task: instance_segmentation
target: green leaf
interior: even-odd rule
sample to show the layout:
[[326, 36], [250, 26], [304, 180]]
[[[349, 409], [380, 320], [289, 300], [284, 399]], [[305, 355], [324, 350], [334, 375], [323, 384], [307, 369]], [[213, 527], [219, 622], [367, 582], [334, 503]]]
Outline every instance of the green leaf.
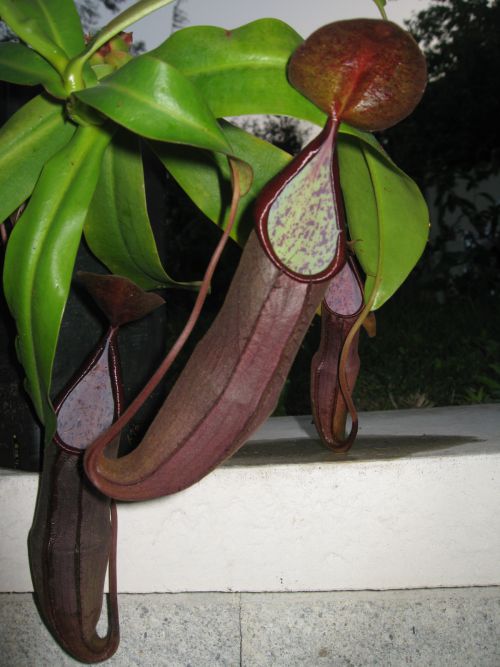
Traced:
[[[153, 148], [164, 165], [189, 196], [208, 218], [217, 224], [223, 226], [228, 203], [230, 199], [230, 175], [227, 161], [221, 156], [194, 149], [179, 148], [170, 144], [153, 143]], [[254, 179], [249, 190], [241, 199], [231, 235], [240, 245], [244, 244], [253, 226], [253, 205], [260, 191], [268, 181], [281, 171], [291, 158], [289, 154], [225, 121], [221, 121], [221, 128], [232, 147], [234, 155], [246, 161], [253, 169]]]
[[72, 123], [65, 121], [63, 106], [42, 96], [37, 96], [18, 110], [0, 129], [0, 221], [4, 220], [21, 204], [27, 199], [32, 192], [44, 164], [69, 141], [76, 129]]
[[113, 74], [105, 78], [98, 86], [75, 93], [76, 97], [133, 132], [150, 139], [191, 145], [216, 151], [230, 152], [230, 148], [227, 144], [213, 115], [194, 85], [173, 67], [147, 54], [134, 59]]
[[289, 57], [302, 42], [302, 38], [288, 25], [276, 19], [261, 19], [231, 31], [216, 27], [204, 26], [189, 27], [174, 33], [151, 54], [172, 65], [189, 78], [207, 101], [216, 117], [247, 114], [284, 114], [306, 119], [323, 125], [325, 116], [322, 112], [289, 84], [286, 77], [286, 68]]
[[367, 276], [365, 288], [365, 302], [375, 289], [373, 309], [377, 309], [390, 298], [404, 281], [417, 262], [426, 245], [429, 229], [429, 218], [426, 203], [416, 184], [384, 154], [377, 152], [358, 139], [344, 136], [338, 142], [341, 184], [350, 234], [356, 254]]
[[339, 129], [339, 133], [345, 135], [359, 139], [381, 155], [383, 157], [391, 162], [390, 158], [384, 149], [373, 134], [353, 127], [345, 123], [341, 123]]
[[164, 270], [157, 252], [155, 241], [151, 228], [147, 209], [142, 160], [139, 140], [124, 132], [116, 136], [105, 152], [98, 184], [86, 218], [84, 231], [87, 242], [93, 253], [114, 273], [127, 277], [144, 289], [153, 289], [163, 287], [192, 287], [188, 284], [177, 282], [168, 276]]
[[79, 17], [74, 2], [70, 0], [0, 0], [0, 16], [21, 39], [31, 46], [49, 61], [62, 74], [69, 58], [76, 56], [84, 47], [84, 39]]
[[0, 79], [15, 84], [31, 86], [41, 84], [54, 96], [62, 98], [66, 97], [65, 91], [61, 78], [55, 69], [45, 60], [33, 50], [22, 44], [13, 42], [9, 43], [0, 43]]
[[49, 394], [52, 369], [61, 321], [70, 286], [74, 263], [85, 217], [97, 182], [102, 155], [111, 137], [102, 127], [89, 126], [79, 128], [69, 144], [55, 155], [45, 166], [25, 212], [16, 225], [9, 240], [5, 259], [4, 288], [7, 302], [16, 322], [18, 332], [17, 351], [27, 377], [27, 388], [39, 417], [46, 427], [46, 438], [52, 438], [55, 421]]
[[[196, 26], [177, 31], [149, 54], [171, 64], [191, 80], [206, 99], [215, 116], [220, 117], [254, 114], [282, 114], [304, 119], [323, 127], [326, 121], [325, 114], [291, 86], [286, 77], [287, 64], [290, 57], [303, 40], [289, 25], [276, 19], [260, 19], [231, 31], [209, 26]], [[378, 151], [383, 150], [371, 134], [342, 123], [339, 131], [359, 137]]]

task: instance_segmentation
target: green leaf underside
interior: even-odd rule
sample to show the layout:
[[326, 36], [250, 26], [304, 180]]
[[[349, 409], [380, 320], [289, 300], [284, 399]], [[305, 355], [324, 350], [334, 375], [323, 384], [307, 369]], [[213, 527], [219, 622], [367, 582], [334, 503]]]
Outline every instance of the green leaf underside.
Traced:
[[17, 349], [27, 377], [27, 387], [40, 420], [45, 424], [47, 438], [52, 437], [55, 421], [49, 395], [52, 369], [61, 321], [70, 286], [74, 263], [84, 221], [96, 184], [103, 152], [111, 137], [104, 129], [88, 126], [79, 129], [69, 144], [55, 155], [45, 166], [25, 212], [14, 229], [8, 244], [5, 262], [4, 287], [7, 302], [16, 322], [18, 332]]
[[404, 281], [417, 262], [426, 245], [429, 229], [428, 210], [422, 195], [414, 182], [391, 162], [357, 139], [344, 137], [339, 143], [339, 157], [341, 181], [349, 229], [355, 252], [367, 277], [365, 288], [365, 302], [369, 299], [375, 284], [376, 292], [373, 309], [379, 308], [391, 297]]
[[[253, 113], [285, 114], [305, 119], [323, 126], [327, 117], [291, 86], [286, 79], [286, 67], [289, 57], [302, 41], [301, 37], [283, 22], [272, 19], [261, 19], [230, 32], [216, 27], [200, 26], [177, 31], [151, 54], [173, 65], [186, 75], [205, 96], [214, 114], [219, 117]], [[223, 203], [228, 197], [227, 178], [228, 170], [226, 162], [195, 150], [155, 145], [155, 150], [164, 164], [191, 198], [208, 217], [219, 225], [223, 224], [225, 207]], [[285, 152], [275, 152], [264, 142], [246, 146], [239, 152], [237, 137], [246, 135], [235, 128], [229, 138], [234, 153], [248, 162], [253, 168], [255, 181], [249, 193], [241, 202], [232, 235], [242, 245], [253, 226], [251, 210], [256, 196], [265, 183], [283, 168], [289, 158]], [[356, 136], [386, 156], [380, 145], [370, 134], [341, 123], [340, 133]]]
[[33, 190], [45, 162], [61, 149], [71, 139], [76, 127], [65, 120], [62, 106], [42, 96], [37, 96], [22, 107], [0, 128], [0, 221], [4, 220], [21, 204], [27, 199]]
[[101, 81], [100, 85], [76, 93], [76, 97], [133, 132], [150, 139], [191, 145], [211, 150], [229, 153], [230, 149], [225, 140], [212, 113], [201, 96], [191, 82], [173, 67], [147, 54], [134, 59], [113, 74]]
[[[326, 121], [326, 114], [291, 86], [286, 76], [287, 63], [295, 49], [303, 42], [303, 38], [284, 22], [276, 19], [259, 19], [231, 31], [212, 26], [194, 26], [177, 31], [150, 53], [161, 60], [168, 62], [190, 79], [203, 94], [215, 116], [219, 117], [258, 114], [286, 115], [304, 119], [323, 127]], [[355, 128], [342, 122], [338, 132], [358, 137], [382, 153], [383, 149], [372, 134]]]
[[291, 54], [303, 40], [288, 24], [274, 19], [260, 19], [232, 31], [210, 26], [196, 26], [177, 31], [151, 53], [174, 66], [191, 80], [204, 96], [213, 112], [218, 117], [235, 115], [271, 113], [291, 115], [322, 124], [324, 116], [321, 111], [293, 88], [288, 82], [286, 76], [286, 64]]
[[326, 141], [315, 155], [289, 180], [273, 202], [269, 211], [267, 222], [267, 232], [273, 251], [282, 264], [288, 269], [300, 275], [309, 276], [320, 274], [328, 269], [336, 255], [338, 244], [339, 228], [334, 197], [331, 168], [332, 156], [332, 141]]
[[[326, 121], [326, 115], [289, 84], [286, 75], [287, 64], [290, 57], [303, 40], [289, 25], [276, 19], [259, 19], [232, 31], [210, 26], [197, 26], [185, 28], [174, 33], [150, 54], [172, 65], [190, 79], [204, 96], [215, 116], [222, 117], [255, 114], [288, 115], [310, 121], [322, 127]], [[359, 137], [380, 152], [384, 150], [371, 134], [341, 123], [339, 131]]]
[[139, 140], [123, 132], [116, 135], [104, 154], [100, 176], [87, 216], [84, 229], [86, 240], [91, 250], [113, 273], [127, 277], [144, 289], [153, 289], [163, 287], [190, 287], [191, 285], [174, 281], [164, 270], [158, 254], [147, 210], [142, 159]]
[[[208, 218], [220, 226], [225, 224], [230, 194], [230, 175], [227, 160], [220, 154], [214, 155], [206, 151], [182, 148], [169, 144], [155, 143], [151, 146], [164, 165], [193, 201]], [[254, 179], [248, 193], [241, 200], [231, 235], [240, 245], [244, 244], [254, 224], [253, 211], [255, 200], [264, 185], [281, 171], [291, 158], [289, 154], [225, 121], [220, 121], [221, 128], [232, 148], [233, 153], [250, 164], [254, 172]]]
[[70, 0], [0, 0], [0, 14], [16, 34], [25, 42], [31, 45], [43, 55], [45, 55], [44, 51], [52, 45], [70, 58], [77, 55], [84, 47], [84, 40], [80, 20], [74, 2]]
[[[265, 92], [258, 89], [261, 73], [258, 53], [259, 49], [272, 50], [273, 38], [264, 41], [262, 27], [271, 26], [270, 34], [276, 29], [290, 36], [289, 28], [279, 22], [263, 20], [233, 31], [228, 39], [227, 32], [217, 28], [191, 28], [175, 33], [154, 53], [174, 64], [195, 82], [206, 95], [213, 112], [218, 116], [237, 115], [241, 113], [284, 113], [312, 121], [320, 125], [324, 124], [325, 116], [290, 86], [284, 78], [286, 62], [300, 40], [297, 35], [287, 43], [281, 42], [274, 68], [270, 63], [267, 71], [270, 78], [265, 79]], [[220, 224], [221, 218], [220, 176], [222, 172], [217, 164], [206, 156], [197, 158], [193, 153], [191, 159], [174, 154], [166, 148], [160, 155], [164, 163], [188, 194], [209, 218]], [[378, 153], [377, 161], [392, 180], [402, 177], [414, 195], [407, 215], [413, 215], [412, 209], [416, 202], [417, 221], [421, 219], [421, 198], [414, 184], [398, 170], [372, 135], [341, 123], [338, 149], [342, 151], [342, 137], [358, 139], [356, 150], [361, 152], [362, 145]], [[358, 230], [374, 226], [369, 218], [355, 204], [350, 207], [354, 228]], [[240, 216], [233, 236], [241, 242], [245, 240], [251, 225], [250, 215]], [[377, 301], [379, 306], [402, 280], [400, 276], [391, 281], [384, 278]], [[342, 176], [343, 189], [347, 194], [358, 191], [357, 183], [359, 179], [354, 170]], [[361, 200], [375, 201], [374, 186], [370, 178], [362, 177]], [[255, 164], [255, 156], [247, 151], [244, 155], [257, 176], [259, 170]], [[412, 266], [421, 250], [411, 254], [406, 264]], [[191, 37], [196, 37], [197, 49], [190, 48]], [[423, 236], [427, 237], [427, 218]], [[233, 149], [237, 153], [233, 137], [231, 139]]]
[[357, 138], [366, 144], [392, 164], [394, 164], [389, 156], [373, 134], [356, 128], [346, 123], [340, 123], [339, 130], [339, 134], [346, 135]]
[[41, 84], [54, 96], [64, 98], [65, 94], [61, 78], [53, 67], [33, 50], [26, 46], [18, 43], [0, 43], [0, 80], [7, 81], [15, 84], [31, 86]]

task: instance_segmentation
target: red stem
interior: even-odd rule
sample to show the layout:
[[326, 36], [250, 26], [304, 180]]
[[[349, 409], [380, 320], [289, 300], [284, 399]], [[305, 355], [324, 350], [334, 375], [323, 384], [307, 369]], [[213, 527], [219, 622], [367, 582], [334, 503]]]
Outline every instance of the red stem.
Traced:
[[202, 281], [196, 300], [190, 315], [181, 333], [168, 353], [150, 379], [124, 412], [109, 428], [91, 444], [86, 453], [87, 460], [92, 459], [100, 454], [106, 447], [121, 431], [137, 413], [173, 364], [195, 326], [205, 302], [215, 270], [230, 235], [234, 222], [240, 198], [240, 184], [238, 170], [230, 160], [232, 173], [233, 191], [228, 223], [211, 258]]

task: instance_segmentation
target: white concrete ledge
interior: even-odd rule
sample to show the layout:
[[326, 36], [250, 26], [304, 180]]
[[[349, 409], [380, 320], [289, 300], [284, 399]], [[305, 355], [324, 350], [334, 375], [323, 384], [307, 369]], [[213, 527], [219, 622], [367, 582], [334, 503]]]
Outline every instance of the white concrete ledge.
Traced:
[[[500, 586], [500, 405], [488, 405], [361, 414], [359, 438], [350, 455], [336, 456], [320, 447], [308, 418], [281, 418], [270, 420], [232, 460], [193, 487], [174, 496], [141, 504], [119, 505], [119, 590], [130, 593], [213, 591], [320, 591], [482, 586]], [[33, 513], [37, 483], [37, 475], [3, 471], [0, 478], [0, 592], [26, 592], [32, 590], [25, 541]]]

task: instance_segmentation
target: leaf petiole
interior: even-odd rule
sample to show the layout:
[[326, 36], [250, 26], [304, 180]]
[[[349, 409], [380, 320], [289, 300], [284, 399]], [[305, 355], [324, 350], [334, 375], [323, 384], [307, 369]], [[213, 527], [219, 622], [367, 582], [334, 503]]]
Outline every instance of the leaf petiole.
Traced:
[[388, 18], [387, 14], [385, 10], [385, 6], [387, 2], [387, 0], [373, 0], [377, 7], [381, 15], [383, 20], [388, 20]]
[[83, 76], [83, 69], [85, 64], [92, 56], [96, 52], [105, 44], [134, 23], [155, 11], [173, 2], [175, 0], [140, 0], [114, 18], [95, 35], [88, 43], [84, 51], [70, 61], [67, 66], [64, 76], [66, 88], [68, 95], [72, 93], [85, 88]]

